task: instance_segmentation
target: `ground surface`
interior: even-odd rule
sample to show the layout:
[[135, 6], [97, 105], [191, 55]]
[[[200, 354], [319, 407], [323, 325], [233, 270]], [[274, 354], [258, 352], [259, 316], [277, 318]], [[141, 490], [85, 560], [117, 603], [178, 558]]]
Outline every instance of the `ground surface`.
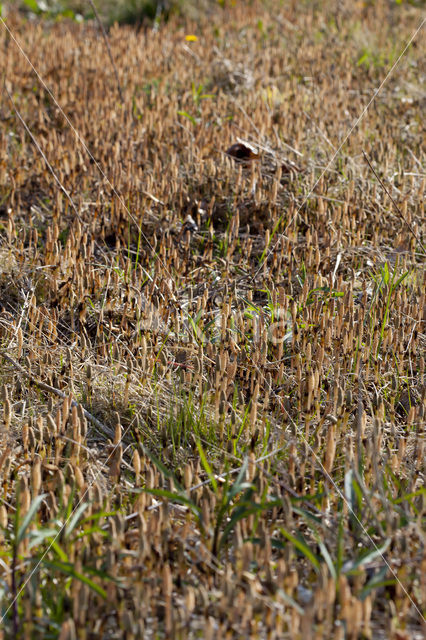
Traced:
[[156, 29], [113, 26], [108, 36], [123, 99], [97, 24], [39, 20], [9, 11], [0, 27], [1, 73], [6, 83], [0, 99], [0, 374], [2, 413], [0, 436], [0, 591], [4, 638], [394, 638], [421, 638], [426, 599], [424, 540], [425, 297], [424, 32], [420, 8], [388, 2], [245, 3], [237, 1], [185, 23], [178, 17]]

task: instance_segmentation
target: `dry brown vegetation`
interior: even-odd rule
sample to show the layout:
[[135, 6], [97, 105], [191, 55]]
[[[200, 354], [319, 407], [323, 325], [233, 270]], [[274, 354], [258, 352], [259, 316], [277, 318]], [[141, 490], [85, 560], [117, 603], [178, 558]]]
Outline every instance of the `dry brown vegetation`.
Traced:
[[2, 72], [7, 83], [0, 100], [0, 341], [2, 424], [0, 434], [0, 593], [4, 638], [367, 638], [420, 639], [425, 606], [424, 495], [425, 341], [424, 208], [424, 29], [412, 43], [350, 136], [344, 140], [422, 20], [418, 8], [378, 2], [242, 3], [187, 24], [171, 21], [158, 31], [113, 27], [108, 37], [125, 99], [121, 105], [113, 71], [96, 24], [30, 22], [9, 11], [6, 23], [51, 92], [47, 91], [1, 23]]

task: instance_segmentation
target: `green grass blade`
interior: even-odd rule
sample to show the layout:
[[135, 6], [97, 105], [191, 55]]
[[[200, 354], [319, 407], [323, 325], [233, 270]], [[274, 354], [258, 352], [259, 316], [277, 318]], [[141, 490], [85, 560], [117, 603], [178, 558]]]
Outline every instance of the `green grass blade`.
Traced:
[[[80, 581], [85, 584], [104, 599], [106, 600], [107, 596], [106, 591], [100, 586], [92, 580], [82, 573], [76, 571], [73, 565], [69, 563], [59, 562], [52, 562], [43, 560], [42, 564], [47, 567], [58, 571], [64, 574], [72, 577]], [[108, 580], [108, 576], [105, 573], [102, 577]]]
[[343, 573], [349, 575], [365, 565], [371, 562], [377, 558], [383, 556], [383, 554], [389, 546], [391, 542], [390, 538], [385, 540], [382, 546], [375, 549], [366, 553], [362, 553], [356, 560], [350, 561], [345, 564], [342, 569]]
[[315, 569], [316, 571], [320, 571], [320, 563], [317, 557], [304, 540], [300, 538], [294, 536], [283, 528], [281, 526], [279, 529], [283, 536], [289, 540], [301, 554], [305, 556], [309, 561]]
[[79, 505], [71, 517], [68, 521], [65, 527], [65, 537], [69, 536], [77, 525], [80, 518], [86, 509], [88, 508], [89, 504], [88, 502], [84, 502]]
[[22, 522], [19, 528], [17, 536], [17, 545], [25, 538], [26, 531], [37, 511], [42, 502], [48, 494], [41, 494], [35, 498], [31, 503], [29, 509]]
[[196, 444], [200, 457], [203, 467], [207, 474], [210, 481], [215, 494], [217, 494], [218, 488], [217, 482], [215, 477], [209, 464], [204, 451], [201, 444], [197, 439]]

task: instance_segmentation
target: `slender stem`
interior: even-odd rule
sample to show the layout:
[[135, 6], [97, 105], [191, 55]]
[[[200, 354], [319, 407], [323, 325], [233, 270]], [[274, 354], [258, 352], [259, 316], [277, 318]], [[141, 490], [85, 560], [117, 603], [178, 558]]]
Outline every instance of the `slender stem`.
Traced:
[[[28, 372], [17, 362], [3, 351], [0, 355], [7, 360], [22, 374], [42, 390], [52, 393], [62, 398], [67, 398], [66, 394], [60, 390], [35, 378]], [[105, 435], [110, 438], [114, 438], [114, 430], [108, 427], [101, 422], [90, 413], [86, 409], [82, 407], [83, 413], [87, 420], [90, 422]], [[79, 406], [80, 403], [73, 399], [71, 402], [71, 406]]]
[[13, 553], [11, 569], [11, 587], [13, 602], [13, 621], [14, 637], [17, 638], [18, 636], [19, 623], [18, 606], [18, 596], [17, 591], [16, 576], [17, 556], [18, 544], [15, 536], [13, 547]]
[[363, 154], [371, 170], [379, 182], [380, 184], [391, 200], [393, 204], [399, 215], [410, 231], [416, 240], [419, 244], [425, 254], [426, 254], [426, 250], [420, 239], [415, 232], [410, 224], [405, 218], [401, 210], [397, 204], [395, 200], [373, 167], [365, 151], [363, 149]]
[[89, 0], [102, 34], [106, 47], [115, 75], [118, 91], [122, 105], [124, 105], [124, 97], [120, 83], [117, 69], [113, 58], [108, 39], [108, 37], [93, 0]]
[[52, 166], [49, 162], [45, 154], [38, 143], [25, 121], [16, 107], [13, 100], [11, 95], [6, 85], [6, 81], [3, 82], [4, 90], [7, 95], [9, 100], [16, 115], [33, 142], [36, 148], [42, 157], [53, 177], [69, 201], [79, 221], [82, 222], [82, 220], [76, 207], [72, 199], [70, 194], [61, 182], [59, 178], [56, 174]]

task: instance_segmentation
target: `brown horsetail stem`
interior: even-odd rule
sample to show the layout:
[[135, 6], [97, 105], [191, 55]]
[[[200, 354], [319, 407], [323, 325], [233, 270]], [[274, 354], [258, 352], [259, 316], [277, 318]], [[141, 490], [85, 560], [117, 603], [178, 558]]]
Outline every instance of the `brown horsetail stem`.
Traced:
[[0, 638], [195, 639], [238, 638], [300, 640], [419, 640], [424, 637], [426, 601], [424, 434], [426, 406], [425, 351], [425, 194], [423, 14], [416, 3], [256, 1], [158, 3], [154, 25], [134, 15], [138, 27], [102, 24], [113, 4], [108, 0], [89, 0], [96, 21], [69, 19], [88, 7], [74, 0], [48, 4], [22, 1], [4, 5], [0, 19], [1, 81], [0, 124]]

